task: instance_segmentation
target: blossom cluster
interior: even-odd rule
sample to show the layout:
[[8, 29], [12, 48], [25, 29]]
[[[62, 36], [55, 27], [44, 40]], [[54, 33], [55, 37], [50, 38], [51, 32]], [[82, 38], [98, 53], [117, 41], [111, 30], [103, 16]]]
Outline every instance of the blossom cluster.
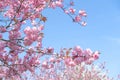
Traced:
[[[43, 10], [52, 8], [54, 9], [58, 7], [58, 8], [62, 9], [65, 13], [66, 14], [72, 18], [73, 22], [75, 22], [79, 23], [84, 26], [87, 24], [82, 19], [82, 18], [87, 16], [87, 15], [86, 11], [82, 10], [78, 11], [77, 15], [76, 16], [76, 11], [73, 7], [75, 2], [71, 1], [69, 2], [70, 6], [69, 8], [65, 8], [64, 0], [1, 0], [0, 3], [0, 15], [1, 21], [4, 21], [0, 25], [0, 79], [7, 80], [30, 80], [30, 78], [34, 77], [34, 80], [59, 80], [63, 80], [60, 73], [65, 73], [65, 74], [72, 70], [76, 66], [85, 63], [85, 65], [90, 65], [96, 60], [99, 58], [99, 51], [94, 52], [89, 49], [87, 49], [83, 50], [80, 46], [76, 46], [73, 48], [65, 49], [67, 48], [61, 49], [59, 53], [55, 52], [53, 47], [47, 47], [47, 48], [42, 45], [42, 42], [44, 35], [43, 31], [45, 22], [47, 21], [47, 19], [42, 13]], [[32, 74], [28, 79], [26, 76], [27, 74]], [[66, 78], [66, 80], [72, 80], [72, 78]], [[45, 56], [50, 56], [46, 58], [45, 57]], [[68, 70], [67, 72], [65, 71]]]
[[99, 58], [99, 53], [100, 55], [99, 51], [92, 52], [91, 49], [81, 50], [83, 49], [79, 47], [81, 46], [75, 46], [73, 50], [72, 51], [72, 56], [68, 58], [66, 58], [65, 63], [66, 61], [66, 65], [73, 66], [80, 64], [80, 63], [85, 62], [87, 64], [91, 64], [96, 60]]
[[41, 42], [41, 38], [42, 38], [40, 34], [40, 33], [43, 28], [42, 24], [41, 26], [37, 27], [31, 27], [33, 28], [27, 27], [24, 29], [24, 33], [26, 34], [26, 37], [24, 37], [24, 45], [29, 46], [35, 41]]

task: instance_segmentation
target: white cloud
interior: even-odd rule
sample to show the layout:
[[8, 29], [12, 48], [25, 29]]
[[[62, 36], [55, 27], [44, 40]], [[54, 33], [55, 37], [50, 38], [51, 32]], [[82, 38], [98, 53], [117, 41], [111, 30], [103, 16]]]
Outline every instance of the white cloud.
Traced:
[[107, 37], [106, 39], [113, 42], [113, 43], [120, 44], [120, 38], [111, 37]]

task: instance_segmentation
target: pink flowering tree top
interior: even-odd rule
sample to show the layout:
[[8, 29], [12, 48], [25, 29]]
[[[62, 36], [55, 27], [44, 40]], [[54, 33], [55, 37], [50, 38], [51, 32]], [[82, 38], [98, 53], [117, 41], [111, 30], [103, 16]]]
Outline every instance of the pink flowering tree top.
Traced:
[[[50, 47], [46, 48], [43, 48], [42, 43], [43, 35], [45, 34], [41, 31], [46, 27], [41, 23], [45, 23], [48, 19], [41, 12], [47, 8], [51, 8], [56, 9], [54, 8], [58, 7], [63, 10], [65, 14], [68, 14], [73, 21], [74, 22], [78, 23], [85, 27], [86, 23], [86, 22], [82, 20], [82, 17], [86, 17], [87, 15], [85, 11], [83, 10], [79, 10], [77, 14], [76, 11], [73, 7], [75, 2], [71, 1], [70, 2], [69, 8], [65, 8], [64, 1], [65, 0], [0, 0], [0, 79], [11, 80], [30, 80], [30, 75], [28, 79], [26, 76], [27, 72], [29, 74], [36, 74], [38, 73], [42, 77], [36, 80], [47, 80], [43, 78], [50, 78], [53, 80], [60, 80], [60, 78], [56, 78], [58, 77], [54, 75], [52, 76], [47, 76], [51, 73], [50, 72], [54, 74], [54, 70], [56, 70], [56, 74], [61, 71], [65, 70], [66, 67], [73, 67], [82, 63], [83, 62], [86, 64], [91, 64], [95, 59], [96, 61], [99, 57], [99, 52], [97, 51], [93, 52], [89, 49], [83, 50], [80, 46], [76, 46], [73, 48], [68, 48], [61, 49], [59, 53], [55, 55], [54, 48]], [[45, 59], [47, 60], [42, 61], [42, 56], [43, 58], [45, 54], [46, 55], [50, 56], [50, 59]], [[42, 70], [45, 70], [49, 73], [47, 73]], [[37, 70], [39, 67], [39, 73]], [[61, 68], [60, 70], [58, 69], [57, 71], [57, 68]], [[44, 72], [41, 75], [40, 73]]]

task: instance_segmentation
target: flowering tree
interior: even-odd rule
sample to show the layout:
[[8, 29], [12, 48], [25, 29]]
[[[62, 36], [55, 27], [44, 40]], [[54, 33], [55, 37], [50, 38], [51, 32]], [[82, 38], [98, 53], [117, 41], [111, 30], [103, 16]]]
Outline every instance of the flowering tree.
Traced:
[[[87, 72], [84, 71], [85, 66], [81, 66], [82, 62], [86, 65], [91, 65], [93, 61], [98, 59], [99, 57], [99, 52], [97, 51], [93, 52], [89, 49], [82, 50], [80, 46], [76, 46], [72, 48], [64, 48], [59, 51], [61, 52], [54, 52], [54, 48], [50, 47], [46, 48], [43, 48], [42, 43], [43, 35], [44, 35], [42, 31], [44, 28], [44, 24], [47, 20], [43, 13], [41, 12], [47, 8], [51, 8], [56, 9], [54, 8], [58, 7], [64, 11], [64, 13], [71, 17], [73, 21], [74, 22], [78, 23], [85, 27], [86, 23], [86, 22], [82, 20], [82, 17], [86, 17], [87, 15], [85, 11], [81, 9], [77, 14], [76, 11], [73, 7], [75, 2], [71, 1], [70, 0], [70, 4], [68, 8], [65, 8], [64, 1], [62, 0], [0, 0], [0, 79], [7, 80], [28, 80], [32, 79], [41, 80], [63, 80], [62, 77], [65, 80], [77, 80], [75, 75], [76, 76], [81, 77], [76, 74], [79, 73], [83, 76], [82, 77], [78, 79], [86, 80], [92, 75], [89, 71]], [[79, 67], [80, 65], [80, 69], [84, 69], [81, 71], [76, 72], [76, 68]], [[43, 59], [46, 55], [49, 56], [49, 59]], [[74, 77], [69, 75], [73, 73], [72, 72], [74, 73]], [[97, 78], [101, 78], [100, 77], [96, 77], [96, 78], [96, 80], [102, 80]], [[87, 76], [85, 76], [89, 74], [91, 75]]]

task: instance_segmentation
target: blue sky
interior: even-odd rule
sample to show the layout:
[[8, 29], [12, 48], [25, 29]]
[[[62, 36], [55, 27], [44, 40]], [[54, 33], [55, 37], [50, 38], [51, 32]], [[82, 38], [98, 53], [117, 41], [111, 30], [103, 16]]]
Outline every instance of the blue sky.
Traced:
[[120, 0], [73, 0], [77, 3], [75, 3], [75, 8], [80, 9], [85, 9], [87, 12], [88, 16], [86, 19], [87, 23], [88, 23], [86, 27], [81, 27], [79, 24], [73, 23], [71, 19], [68, 15], [64, 14], [62, 10], [58, 8], [54, 10], [50, 9], [51, 10], [46, 10], [44, 11], [44, 15], [47, 16], [47, 20], [48, 19], [45, 25], [45, 31], [44, 29], [45, 36], [43, 41], [43, 45], [47, 47], [47, 46], [51, 46], [58, 50], [61, 48], [65, 47], [70, 48], [68, 47], [73, 47], [76, 45], [80, 45], [83, 49], [90, 48], [94, 51], [97, 50], [98, 50], [102, 53], [99, 60], [96, 62], [106, 62], [106, 68], [110, 71], [109, 75], [114, 77], [117, 76], [118, 73], [120, 73], [120, 33]]

